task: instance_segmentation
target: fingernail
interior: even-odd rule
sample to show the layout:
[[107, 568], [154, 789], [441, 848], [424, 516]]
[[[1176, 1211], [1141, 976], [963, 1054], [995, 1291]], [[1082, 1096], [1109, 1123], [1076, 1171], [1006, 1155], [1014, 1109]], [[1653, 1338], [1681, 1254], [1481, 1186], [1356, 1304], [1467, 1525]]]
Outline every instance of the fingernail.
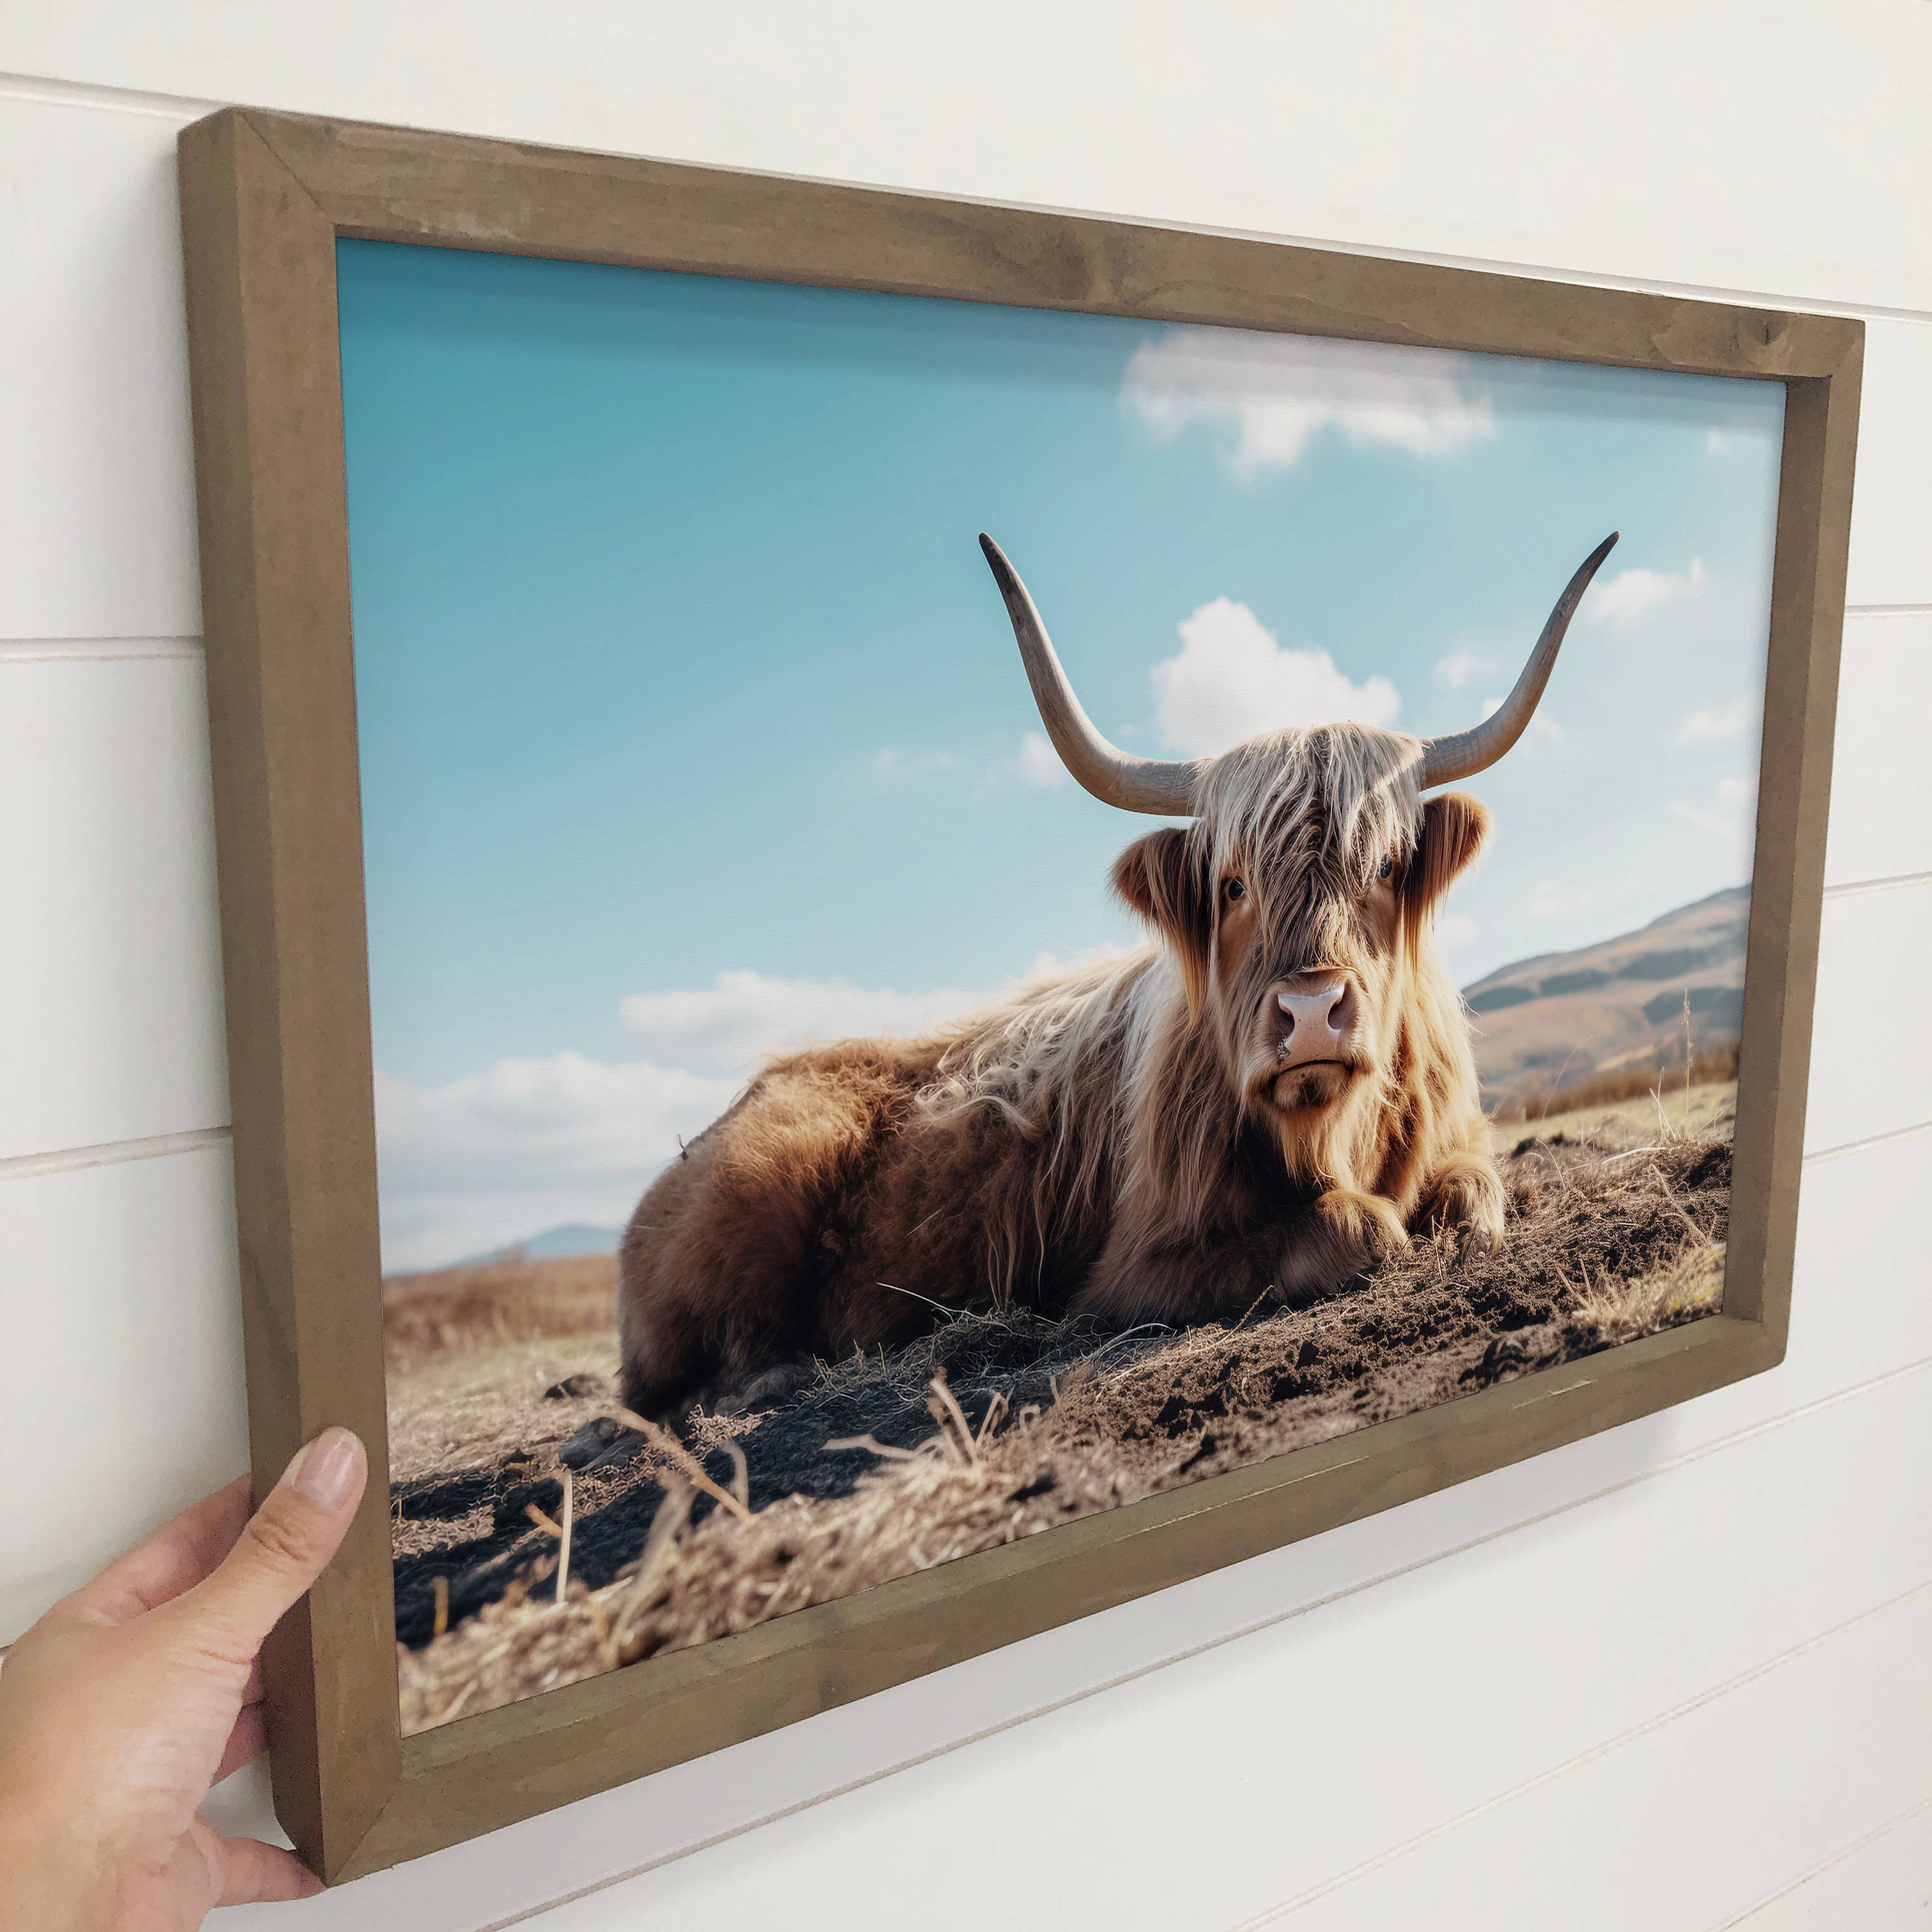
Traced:
[[328, 1429], [311, 1444], [303, 1456], [295, 1478], [294, 1487], [320, 1507], [332, 1511], [341, 1508], [351, 1492], [364, 1454], [358, 1436], [340, 1426]]

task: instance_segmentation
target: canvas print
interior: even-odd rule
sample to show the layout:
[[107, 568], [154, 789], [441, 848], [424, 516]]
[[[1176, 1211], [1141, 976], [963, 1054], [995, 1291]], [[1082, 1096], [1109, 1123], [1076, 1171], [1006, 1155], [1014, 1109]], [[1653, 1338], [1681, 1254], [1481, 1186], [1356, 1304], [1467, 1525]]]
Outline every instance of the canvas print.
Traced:
[[362, 242], [338, 255], [380, 1210], [396, 1623], [404, 1729], [412, 1732], [691, 1646], [1714, 1313], [1721, 1306], [1783, 402], [1782, 386]]

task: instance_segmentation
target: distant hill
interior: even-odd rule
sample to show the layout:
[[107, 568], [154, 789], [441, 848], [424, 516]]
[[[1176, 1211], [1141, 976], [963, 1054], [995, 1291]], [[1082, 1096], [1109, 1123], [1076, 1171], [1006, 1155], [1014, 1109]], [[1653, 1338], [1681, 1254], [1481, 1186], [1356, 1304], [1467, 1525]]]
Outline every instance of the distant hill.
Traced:
[[1476, 1058], [1486, 1096], [1492, 1100], [1549, 1086], [1561, 1073], [1566, 1090], [1586, 1075], [1648, 1065], [1682, 1064], [1687, 998], [1691, 1048], [1699, 1055], [1719, 1052], [1734, 1045], [1741, 1028], [1749, 890], [1731, 888], [1663, 916], [1636, 932], [1570, 952], [1540, 956], [1500, 968], [1464, 990], [1474, 1022]]
[[556, 1227], [486, 1254], [472, 1256], [451, 1266], [474, 1266], [509, 1260], [536, 1260], [616, 1253], [621, 1240], [622, 1229], [575, 1222]]

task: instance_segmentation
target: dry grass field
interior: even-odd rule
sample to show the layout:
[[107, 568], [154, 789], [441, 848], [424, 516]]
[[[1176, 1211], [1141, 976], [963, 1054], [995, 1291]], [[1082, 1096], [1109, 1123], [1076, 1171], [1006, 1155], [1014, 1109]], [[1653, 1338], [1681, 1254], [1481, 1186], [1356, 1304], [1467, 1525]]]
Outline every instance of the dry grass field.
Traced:
[[701, 1421], [688, 1449], [667, 1439], [628, 1463], [566, 1480], [558, 1448], [610, 1408], [616, 1363], [610, 1258], [504, 1263], [398, 1279], [389, 1284], [392, 1503], [404, 1729], [410, 1732], [772, 1618], [1716, 1311], [1722, 1294], [1734, 1089], [1715, 1082], [1658, 1094], [1564, 1101], [1565, 1112], [1495, 1127], [1512, 1208], [1503, 1251], [1468, 1258], [1425, 1243], [1338, 1296], [1301, 1311], [1259, 1306], [1234, 1323], [1116, 1334], [1024, 1314], [964, 1316], [896, 1352], [822, 1365], [817, 1382], [779, 1408], [747, 1419]]

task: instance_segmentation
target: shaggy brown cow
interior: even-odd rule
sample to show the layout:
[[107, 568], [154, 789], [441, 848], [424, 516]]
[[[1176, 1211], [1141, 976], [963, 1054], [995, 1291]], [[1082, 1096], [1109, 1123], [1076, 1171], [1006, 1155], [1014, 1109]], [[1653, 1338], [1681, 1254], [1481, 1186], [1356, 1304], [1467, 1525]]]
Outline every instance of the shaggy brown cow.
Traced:
[[1028, 987], [1003, 1003], [920, 1038], [850, 1040], [778, 1058], [646, 1192], [622, 1243], [619, 1298], [625, 1401], [648, 1415], [757, 1402], [778, 1393], [808, 1360], [901, 1341], [945, 1312], [1013, 1302], [1131, 1322], [1186, 1322], [1245, 1308], [1268, 1292], [1298, 1302], [1330, 1292], [1423, 1229], [1450, 1226], [1472, 1242], [1496, 1243], [1504, 1213], [1461, 1002], [1432, 944], [1432, 915], [1487, 835], [1489, 812], [1471, 797], [1420, 793], [1492, 764], [1528, 725], [1572, 614], [1614, 536], [1571, 578], [1505, 705], [1474, 730], [1432, 741], [1350, 723], [1265, 734], [1214, 759], [1164, 764], [1128, 757], [1100, 737], [1076, 701], [1026, 590], [992, 542], [981, 538], [1008, 609], [1041, 716], [1060, 758], [1090, 793], [1124, 808], [1191, 819], [1130, 844], [1112, 870], [1115, 891], [1148, 925], [1154, 944], [1129, 956]]

